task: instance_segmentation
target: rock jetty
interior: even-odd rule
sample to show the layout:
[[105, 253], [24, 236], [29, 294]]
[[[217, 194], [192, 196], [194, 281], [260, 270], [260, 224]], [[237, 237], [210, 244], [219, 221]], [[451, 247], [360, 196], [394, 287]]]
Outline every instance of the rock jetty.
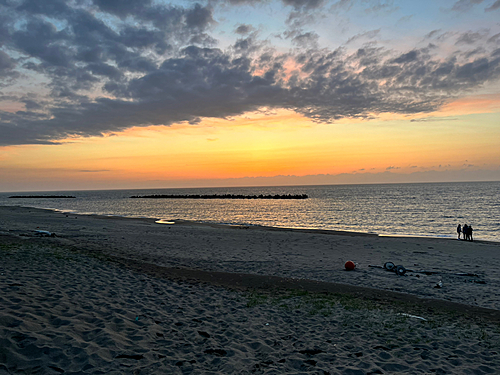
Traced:
[[132, 198], [136, 198], [159, 199], [306, 199], [309, 197], [305, 194], [295, 195], [288, 194], [282, 195], [246, 195], [224, 194], [200, 195], [193, 194], [195, 195], [156, 195], [134, 196], [129, 197]]
[[8, 198], [27, 198], [31, 199], [38, 198], [50, 198], [54, 199], [55, 198], [59, 199], [64, 198], [62, 199], [71, 198], [77, 198], [74, 196], [67, 196], [49, 195], [30, 195], [22, 196], [24, 195], [21, 195], [17, 196], [11, 196]]

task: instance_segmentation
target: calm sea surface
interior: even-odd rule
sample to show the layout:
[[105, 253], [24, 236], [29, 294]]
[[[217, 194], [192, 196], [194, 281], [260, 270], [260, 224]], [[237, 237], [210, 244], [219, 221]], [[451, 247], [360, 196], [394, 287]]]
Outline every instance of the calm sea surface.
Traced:
[[[474, 239], [500, 241], [500, 182], [396, 184], [271, 187], [180, 189], [82, 191], [37, 192], [32, 195], [74, 195], [77, 199], [10, 199], [9, 195], [27, 195], [31, 193], [0, 193], [0, 206], [26, 206], [55, 209], [83, 214], [94, 214], [165, 219], [181, 219], [215, 223], [260, 225], [280, 227], [329, 229], [381, 234], [441, 237], [456, 237], [456, 224], [471, 224], [474, 229]], [[309, 200], [240, 200], [224, 199], [204, 200], [182, 199], [129, 199], [133, 195], [147, 195], [152, 194], [241, 194], [246, 195], [273, 194], [308, 194]]]

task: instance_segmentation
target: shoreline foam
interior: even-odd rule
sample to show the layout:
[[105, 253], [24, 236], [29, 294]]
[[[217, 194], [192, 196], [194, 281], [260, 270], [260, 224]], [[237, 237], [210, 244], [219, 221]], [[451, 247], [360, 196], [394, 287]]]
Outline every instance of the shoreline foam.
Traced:
[[[446, 238], [453, 239], [455, 238], [455, 231], [456, 223], [449, 228], [449, 232], [437, 233], [432, 234], [422, 233], [422, 231], [412, 232], [381, 231], [377, 232], [373, 230], [369, 230], [365, 232], [356, 228], [352, 232], [366, 234], [377, 234], [381, 236], [414, 237]], [[475, 237], [482, 241], [487, 241], [500, 243], [500, 238], [491, 235], [496, 231], [484, 232], [479, 229], [475, 229]], [[71, 209], [63, 210], [57, 208], [44, 206], [44, 207], [39, 206], [38, 208], [42, 209], [59, 210], [63, 212], [68, 212], [80, 215], [94, 215], [94, 212], [88, 212], [84, 210], [80, 211]], [[231, 222], [227, 223], [223, 222], [214, 222], [201, 220], [197, 222], [227, 225], [234, 225], [259, 226], [260, 224], [241, 222]], [[145, 217], [159, 219], [171, 220], [172, 218], [168, 217], [144, 216], [140, 215], [136, 216], [132, 215], [129, 216], [125, 215], [111, 214], [101, 213], [101, 215], [106, 216], [128, 217], [132, 218], [139, 217]], [[315, 230], [313, 229], [322, 230], [336, 230], [338, 229], [318, 228], [305, 226], [299, 227], [292, 227], [292, 229]], [[342, 231], [351, 232], [349, 227], [348, 229], [339, 229]], [[276, 225], [276, 228], [289, 228], [285, 226], [281, 227]], [[457, 219], [464, 220], [466, 219], [458, 217]], [[27, 205], [21, 207], [32, 207]], [[412, 226], [408, 226], [408, 228], [412, 228]], [[178, 217], [177, 217], [177, 219], [183, 219]], [[482, 235], [482, 234], [484, 234], [484, 239]]]

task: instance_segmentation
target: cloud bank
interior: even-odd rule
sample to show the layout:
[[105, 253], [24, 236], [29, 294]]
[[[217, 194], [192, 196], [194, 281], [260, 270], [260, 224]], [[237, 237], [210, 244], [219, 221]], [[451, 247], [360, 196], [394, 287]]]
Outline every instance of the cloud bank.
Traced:
[[[186, 122], [196, 125], [204, 118], [228, 118], [264, 108], [286, 108], [320, 122], [332, 122], [345, 118], [370, 118], [382, 113], [415, 114], [432, 112], [451, 99], [462, 96], [488, 83], [496, 82], [500, 76], [500, 40], [488, 30], [468, 31], [458, 35], [444, 37], [444, 32], [437, 30], [427, 33], [425, 46], [399, 51], [370, 42], [357, 49], [350, 48], [349, 44], [333, 49], [320, 47], [318, 34], [313, 30], [305, 30], [307, 22], [296, 22], [323, 10], [336, 8], [325, 1], [283, 0], [282, 6], [291, 13], [282, 33], [292, 44], [288, 51], [274, 47], [264, 38], [259, 38], [258, 26], [245, 23], [235, 24], [235, 42], [222, 47], [215, 36], [218, 2], [200, 3], [185, 6], [141, 0], [67, 0], [0, 0], [0, 100], [16, 103], [21, 110], [0, 110], [0, 146], [27, 144], [52, 144], [68, 137], [81, 136], [96, 136], [135, 127]], [[438, 43], [452, 36], [457, 47], [443, 57]], [[266, 3], [258, 1], [228, 0], [224, 6], [237, 7]], [[460, 1], [453, 8], [458, 11], [477, 5], [480, 1]], [[376, 2], [368, 2], [367, 11], [378, 10]], [[484, 10], [490, 13], [498, 8], [497, 1]], [[353, 41], [368, 33], [348, 39]]]

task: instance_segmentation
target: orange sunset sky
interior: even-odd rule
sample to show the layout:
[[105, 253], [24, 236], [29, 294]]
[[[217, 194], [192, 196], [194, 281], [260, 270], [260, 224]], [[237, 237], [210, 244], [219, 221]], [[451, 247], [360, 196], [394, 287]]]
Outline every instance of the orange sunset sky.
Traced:
[[261, 1], [208, 3], [148, 1], [129, 1], [126, 5], [94, 0], [79, 5], [73, 2], [24, 2], [16, 6], [0, 5], [6, 18], [0, 54], [1, 93], [0, 105], [0, 192], [19, 191], [219, 186], [500, 180], [500, 3], [496, 1], [464, 1], [422, 2], [419, 8], [406, 3], [371, 1]]

